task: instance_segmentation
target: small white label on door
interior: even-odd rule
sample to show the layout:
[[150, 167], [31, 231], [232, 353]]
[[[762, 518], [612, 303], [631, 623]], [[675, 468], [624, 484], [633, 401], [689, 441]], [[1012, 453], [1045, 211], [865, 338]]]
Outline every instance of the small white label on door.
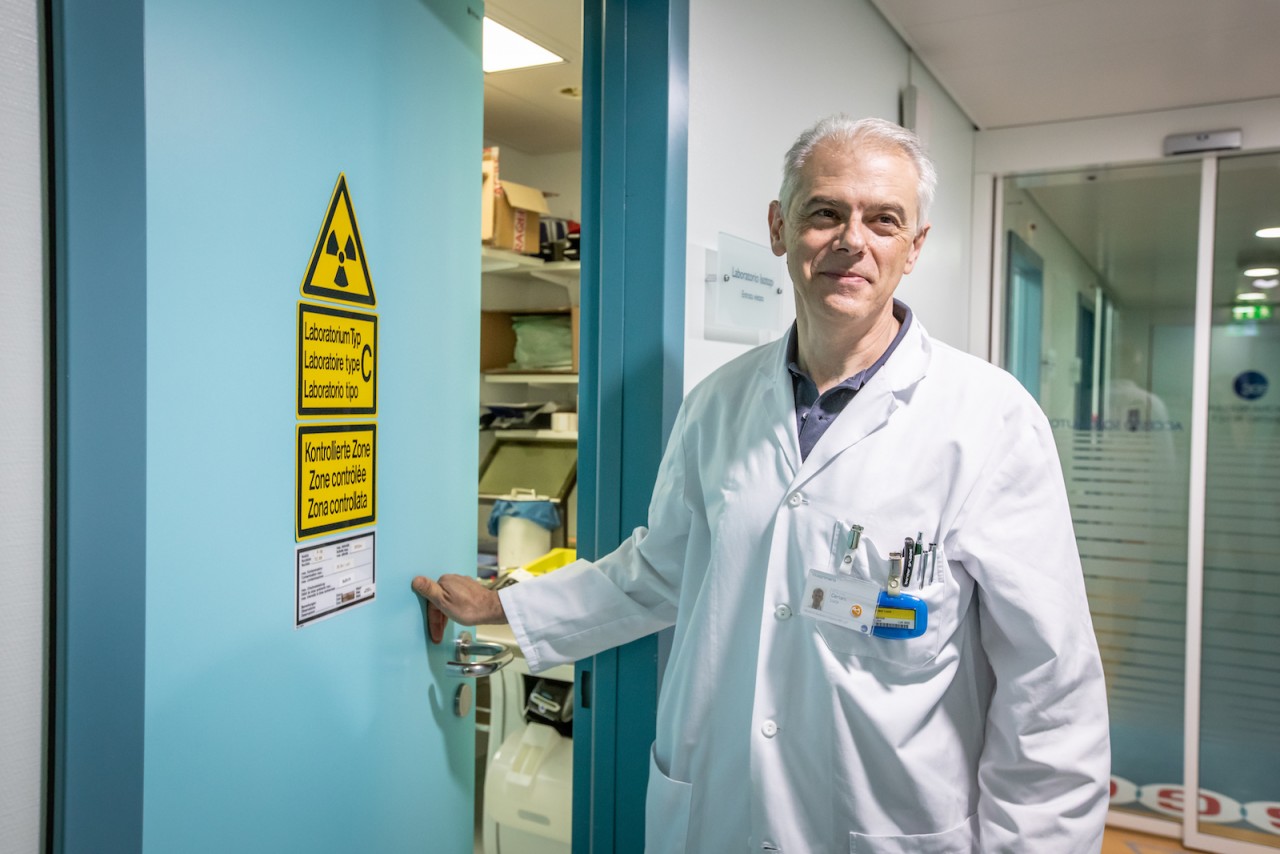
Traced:
[[370, 532], [321, 543], [310, 543], [296, 548], [296, 594], [295, 627], [299, 627], [371, 601], [375, 598], [375, 532]]

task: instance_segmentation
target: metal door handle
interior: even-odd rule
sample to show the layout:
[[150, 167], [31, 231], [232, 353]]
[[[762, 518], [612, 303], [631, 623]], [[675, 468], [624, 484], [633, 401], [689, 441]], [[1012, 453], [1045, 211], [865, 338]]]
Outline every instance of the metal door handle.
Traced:
[[[461, 677], [482, 677], [491, 675], [513, 660], [514, 654], [506, 645], [494, 642], [475, 642], [469, 632], [462, 632], [455, 641], [455, 660], [446, 663], [446, 671], [449, 675]], [[490, 656], [486, 659], [481, 661], [470, 661], [471, 656]]]

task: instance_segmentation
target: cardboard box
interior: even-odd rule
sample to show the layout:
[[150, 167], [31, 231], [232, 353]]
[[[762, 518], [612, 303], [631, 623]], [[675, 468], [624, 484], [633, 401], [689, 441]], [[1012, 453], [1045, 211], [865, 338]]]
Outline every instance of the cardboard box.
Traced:
[[538, 255], [540, 251], [540, 216], [550, 214], [545, 198], [540, 190], [500, 179], [498, 152], [496, 148], [485, 148], [482, 163], [482, 242], [486, 245], [530, 255]]
[[514, 358], [516, 338], [512, 322], [513, 317], [523, 315], [568, 314], [571, 319], [572, 349], [572, 373], [579, 372], [580, 334], [580, 316], [579, 306], [556, 310], [521, 311], [481, 311], [481, 372], [527, 373], [509, 368]]

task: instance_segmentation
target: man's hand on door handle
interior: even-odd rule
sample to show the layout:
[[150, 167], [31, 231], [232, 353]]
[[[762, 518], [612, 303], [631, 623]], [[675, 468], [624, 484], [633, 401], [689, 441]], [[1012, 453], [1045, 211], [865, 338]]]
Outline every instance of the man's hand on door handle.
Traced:
[[412, 589], [428, 603], [428, 627], [432, 642], [439, 643], [443, 638], [445, 628], [449, 619], [468, 626], [506, 623], [507, 619], [497, 592], [468, 576], [447, 574], [435, 581], [423, 576], [415, 577], [412, 582]]

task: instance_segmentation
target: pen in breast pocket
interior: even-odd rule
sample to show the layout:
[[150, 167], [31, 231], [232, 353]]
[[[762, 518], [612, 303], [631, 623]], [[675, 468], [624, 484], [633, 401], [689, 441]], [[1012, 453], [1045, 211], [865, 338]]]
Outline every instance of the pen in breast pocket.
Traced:
[[909, 586], [912, 575], [914, 560], [914, 551], [915, 543], [911, 537], [905, 538], [904, 547], [902, 553], [903, 562], [902, 585], [905, 587]]

